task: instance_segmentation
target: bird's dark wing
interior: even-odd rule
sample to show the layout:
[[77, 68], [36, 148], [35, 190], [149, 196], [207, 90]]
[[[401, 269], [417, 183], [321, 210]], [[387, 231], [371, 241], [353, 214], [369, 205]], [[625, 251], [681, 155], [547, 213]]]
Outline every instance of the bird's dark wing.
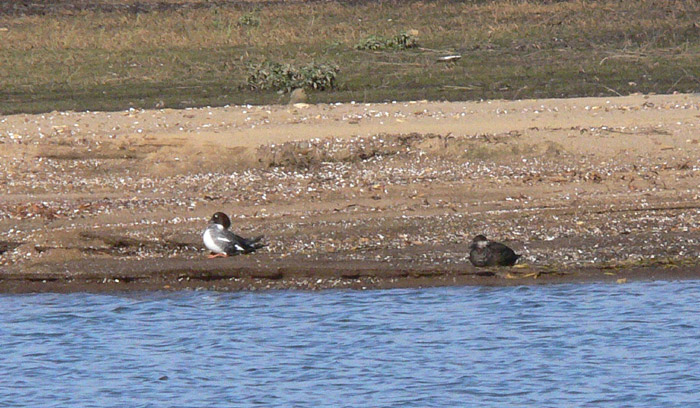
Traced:
[[240, 238], [229, 230], [220, 230], [216, 234], [212, 234], [212, 238], [216, 245], [223, 249], [223, 251], [229, 255], [233, 255], [241, 253], [245, 251], [246, 247], [241, 243]]
[[514, 264], [520, 256], [515, 254], [513, 250], [507, 246], [498, 242], [490, 242], [488, 247], [490, 254], [490, 263], [494, 265], [499, 265], [510, 266]]
[[254, 238], [247, 239], [232, 233], [235, 238], [237, 248], [243, 248], [238, 250], [243, 253], [249, 253], [261, 248], [265, 246], [265, 244], [259, 242], [263, 237], [262, 235]]
[[260, 242], [264, 237], [265, 236], [261, 235], [256, 237], [245, 239], [244, 239], [247, 245], [252, 248], [255, 249], [259, 249], [267, 245], [265, 244]]

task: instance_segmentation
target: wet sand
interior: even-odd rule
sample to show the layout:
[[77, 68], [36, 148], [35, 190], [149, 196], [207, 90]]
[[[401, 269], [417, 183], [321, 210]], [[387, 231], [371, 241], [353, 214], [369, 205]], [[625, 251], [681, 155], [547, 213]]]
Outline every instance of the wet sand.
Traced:
[[[235, 106], [215, 108], [113, 112], [58, 112], [0, 117], [0, 292], [62, 291], [105, 291], [201, 288], [228, 290], [416, 287], [442, 285], [509, 285], [600, 280], [622, 282], [638, 279], [700, 278], [700, 131], [700, 96], [679, 94], [597, 98], [442, 103], [438, 102], [278, 106]], [[199, 235], [214, 211], [230, 213], [234, 231], [244, 236], [265, 235], [266, 247], [255, 254], [208, 260]], [[468, 261], [468, 242], [479, 233], [507, 243], [524, 256], [515, 268], [475, 269]]]

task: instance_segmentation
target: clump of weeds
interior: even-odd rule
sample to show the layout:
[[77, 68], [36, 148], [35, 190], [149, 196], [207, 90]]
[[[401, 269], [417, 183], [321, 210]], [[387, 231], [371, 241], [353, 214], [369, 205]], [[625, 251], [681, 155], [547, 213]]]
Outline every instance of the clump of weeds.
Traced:
[[354, 49], [361, 50], [403, 50], [417, 47], [418, 45], [417, 36], [410, 32], [402, 32], [392, 37], [387, 38], [375, 35], [371, 35], [365, 38], [355, 45]]
[[241, 15], [238, 20], [238, 26], [256, 27], [260, 26], [261, 22], [260, 18], [259, 18], [255, 13], [252, 12]]
[[337, 75], [340, 69], [334, 64], [312, 62], [303, 66], [297, 67], [290, 64], [285, 64], [272, 61], [265, 61], [258, 64], [248, 64], [248, 74], [247, 85], [254, 90], [270, 90], [286, 92], [290, 92], [294, 89], [299, 88], [310, 89], [322, 91], [336, 88], [337, 84]]

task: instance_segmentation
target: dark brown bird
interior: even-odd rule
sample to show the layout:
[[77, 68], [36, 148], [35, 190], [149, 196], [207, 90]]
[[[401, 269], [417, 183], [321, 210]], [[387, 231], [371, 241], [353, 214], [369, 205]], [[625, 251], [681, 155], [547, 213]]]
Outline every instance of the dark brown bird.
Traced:
[[521, 255], [517, 254], [509, 247], [501, 243], [488, 240], [484, 235], [477, 235], [473, 240], [470, 246], [470, 260], [473, 265], [478, 267], [491, 266], [513, 266]]

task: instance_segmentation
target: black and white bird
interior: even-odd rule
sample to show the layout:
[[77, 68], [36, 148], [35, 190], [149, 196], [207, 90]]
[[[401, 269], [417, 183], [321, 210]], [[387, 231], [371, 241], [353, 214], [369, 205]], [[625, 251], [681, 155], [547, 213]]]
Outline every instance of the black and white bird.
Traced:
[[509, 247], [501, 243], [488, 240], [484, 235], [477, 235], [473, 240], [470, 246], [470, 260], [473, 265], [478, 267], [491, 266], [513, 266], [521, 255], [517, 254]]
[[246, 239], [235, 234], [229, 230], [231, 222], [228, 216], [221, 212], [216, 212], [211, 218], [208, 226], [204, 231], [202, 235], [204, 244], [212, 253], [208, 258], [224, 257], [241, 254], [251, 253], [260, 248], [266, 246], [259, 242], [264, 236], [260, 236], [250, 239]]

